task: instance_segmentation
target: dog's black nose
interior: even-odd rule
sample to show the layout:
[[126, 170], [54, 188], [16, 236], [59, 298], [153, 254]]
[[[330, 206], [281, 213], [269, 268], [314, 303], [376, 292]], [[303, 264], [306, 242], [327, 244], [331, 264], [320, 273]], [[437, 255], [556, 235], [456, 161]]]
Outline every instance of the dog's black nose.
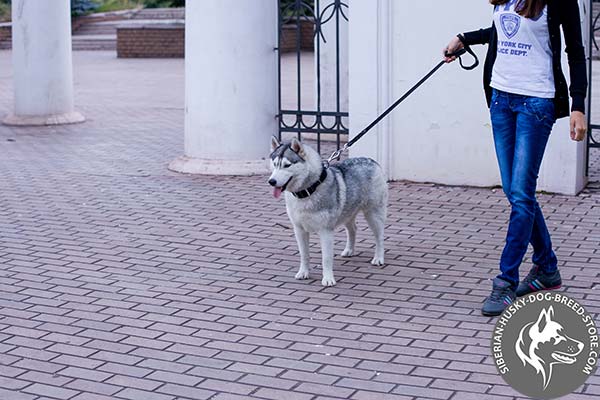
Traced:
[[275, 179], [271, 179], [267, 182], [272, 186], [276, 186], [277, 182]]

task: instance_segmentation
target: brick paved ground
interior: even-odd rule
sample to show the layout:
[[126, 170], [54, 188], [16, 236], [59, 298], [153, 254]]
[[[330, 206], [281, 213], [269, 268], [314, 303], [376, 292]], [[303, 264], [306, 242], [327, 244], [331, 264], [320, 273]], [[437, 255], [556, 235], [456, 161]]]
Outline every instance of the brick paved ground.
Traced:
[[[390, 214], [386, 234], [388, 266], [376, 269], [368, 264], [373, 245], [361, 219], [357, 257], [347, 261], [336, 258], [337, 287], [323, 290], [317, 279], [302, 283], [293, 280], [299, 258], [282, 202], [273, 200], [263, 178], [224, 178], [178, 175], [167, 171], [166, 164], [182, 153], [183, 64], [181, 60], [117, 60], [109, 53], [75, 53], [77, 101], [88, 120], [84, 125], [26, 129], [0, 128], [0, 400], [68, 399], [72, 400], [277, 399], [393, 399], [510, 400], [518, 397], [495, 372], [488, 347], [493, 320], [479, 315], [481, 301], [488, 291], [502, 243], [508, 212], [500, 190], [452, 187], [395, 182], [390, 185]], [[577, 197], [545, 195], [539, 196], [549, 222], [569, 294], [583, 301], [597, 316], [600, 306], [597, 281], [600, 271], [600, 193], [591, 190]], [[10, 107], [9, 53], [0, 51], [0, 111]], [[595, 375], [580, 392], [567, 398], [581, 400], [600, 396], [600, 378]], [[344, 236], [339, 233], [336, 250], [342, 250]], [[312, 262], [318, 264], [318, 248], [315, 243]]]

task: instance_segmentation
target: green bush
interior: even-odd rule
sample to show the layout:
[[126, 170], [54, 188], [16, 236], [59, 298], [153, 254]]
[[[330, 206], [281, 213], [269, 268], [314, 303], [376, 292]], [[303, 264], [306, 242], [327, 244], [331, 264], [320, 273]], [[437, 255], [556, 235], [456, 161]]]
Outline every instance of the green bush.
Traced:
[[179, 7], [184, 7], [185, 5], [185, 0], [143, 0], [143, 2], [146, 8], [158, 8]]
[[98, 12], [107, 12], [139, 8], [142, 4], [141, 0], [103, 0], [100, 5], [95, 11]]
[[98, 1], [94, 0], [71, 0], [71, 14], [74, 16], [85, 15], [90, 13], [97, 9], [99, 5]]
[[314, 10], [315, 5], [313, 0], [302, 0], [300, 10], [296, 10], [296, 4], [297, 0], [280, 0], [280, 10], [283, 14], [283, 18], [288, 18], [292, 16], [309, 16], [313, 13], [309, 10]]
[[0, 22], [7, 21], [11, 20], [11, 12], [10, 1], [3, 0], [1, 1], [0, 2]]

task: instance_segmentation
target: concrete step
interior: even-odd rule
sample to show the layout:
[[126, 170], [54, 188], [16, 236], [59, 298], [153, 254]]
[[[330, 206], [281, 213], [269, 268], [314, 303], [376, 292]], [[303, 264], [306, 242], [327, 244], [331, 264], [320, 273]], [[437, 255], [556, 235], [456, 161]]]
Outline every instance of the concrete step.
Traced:
[[78, 35], [72, 37], [72, 46], [73, 50], [77, 51], [84, 50], [116, 50], [117, 46], [116, 35]]
[[73, 35], [99, 35], [116, 34], [116, 28], [118, 24], [114, 23], [109, 24], [101, 23], [93, 23], [84, 25], [77, 30]]
[[149, 25], [163, 23], [178, 23], [184, 21], [181, 19], [176, 19], [172, 20], [168, 19], [128, 19], [128, 20], [100, 22], [86, 24], [82, 26], [74, 32], [73, 36], [78, 36], [83, 35], [87, 36], [98, 35], [116, 35], [117, 27], [122, 26]]
[[148, 26], [159, 25], [172, 24], [179, 24], [184, 23], [184, 19], [139, 19], [135, 20], [131, 20], [121, 21], [116, 27], [125, 27]]

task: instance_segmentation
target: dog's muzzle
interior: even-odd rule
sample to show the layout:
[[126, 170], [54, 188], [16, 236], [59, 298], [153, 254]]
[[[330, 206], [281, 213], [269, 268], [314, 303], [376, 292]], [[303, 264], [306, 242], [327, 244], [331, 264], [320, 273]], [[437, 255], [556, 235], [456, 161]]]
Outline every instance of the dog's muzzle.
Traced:
[[290, 177], [290, 179], [282, 186], [278, 187], [277, 185], [277, 181], [274, 179], [269, 179], [268, 184], [274, 187], [273, 196], [278, 199], [282, 196], [281, 195], [286, 189], [289, 183], [292, 179], [294, 177]]

